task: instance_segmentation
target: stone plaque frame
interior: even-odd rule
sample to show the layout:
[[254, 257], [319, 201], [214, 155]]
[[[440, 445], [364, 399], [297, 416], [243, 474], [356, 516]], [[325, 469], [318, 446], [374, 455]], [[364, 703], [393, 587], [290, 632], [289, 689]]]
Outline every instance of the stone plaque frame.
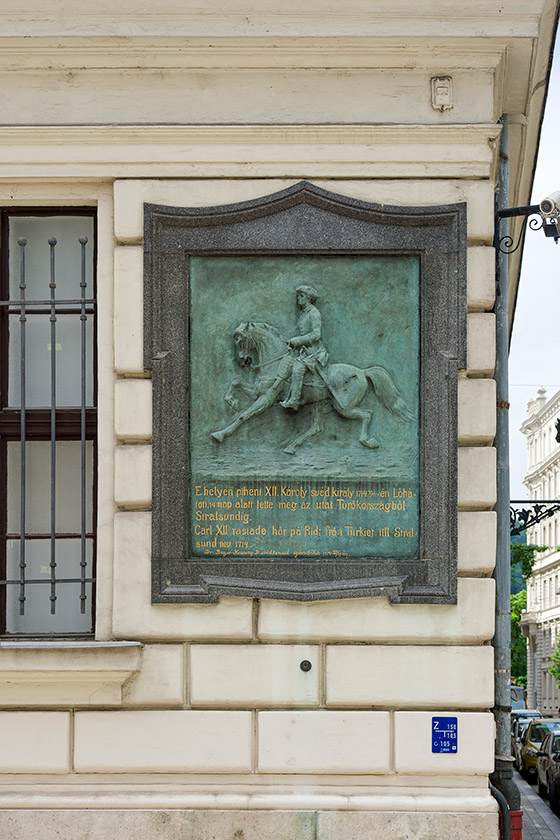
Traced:
[[[144, 238], [144, 365], [153, 378], [153, 452], [152, 603], [213, 603], [222, 595], [308, 601], [386, 595], [395, 603], [456, 603], [457, 577], [457, 371], [466, 367], [466, 204], [406, 208], [372, 204], [326, 191], [304, 181], [292, 187], [253, 201], [209, 208], [178, 208], [146, 204]], [[419, 557], [407, 560], [383, 557], [321, 558], [189, 557], [189, 498], [190, 258], [202, 255], [411, 255], [419, 258], [420, 272], [420, 462]]]

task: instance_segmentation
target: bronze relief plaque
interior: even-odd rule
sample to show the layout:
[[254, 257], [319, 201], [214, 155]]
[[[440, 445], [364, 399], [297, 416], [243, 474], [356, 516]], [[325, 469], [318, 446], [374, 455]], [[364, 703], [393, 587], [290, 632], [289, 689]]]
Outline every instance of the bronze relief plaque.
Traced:
[[465, 244], [464, 207], [383, 208], [328, 193], [305, 182], [264, 199], [216, 209], [145, 207], [145, 362], [154, 379], [153, 602], [212, 602], [223, 594], [308, 600], [386, 594], [394, 601], [453, 602], [456, 586], [456, 374], [464, 356], [465, 299], [464, 282]]
[[419, 393], [419, 261], [417, 257], [318, 256], [280, 257], [194, 257], [191, 261], [191, 326], [190, 527], [192, 556], [359, 557], [366, 555], [418, 557], [419, 447], [418, 411]]

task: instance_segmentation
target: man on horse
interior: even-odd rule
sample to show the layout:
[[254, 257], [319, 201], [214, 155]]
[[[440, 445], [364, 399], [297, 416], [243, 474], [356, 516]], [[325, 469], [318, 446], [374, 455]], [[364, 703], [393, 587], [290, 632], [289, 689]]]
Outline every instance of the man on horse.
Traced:
[[306, 371], [318, 373], [318, 366], [324, 369], [328, 361], [328, 353], [321, 340], [322, 325], [321, 314], [314, 304], [318, 301], [318, 292], [311, 285], [299, 285], [296, 290], [296, 301], [300, 309], [297, 328], [299, 334], [288, 340], [289, 348], [300, 350], [292, 363], [291, 370], [291, 390], [288, 398], [279, 404], [283, 407], [296, 410], [300, 407], [304, 376]]

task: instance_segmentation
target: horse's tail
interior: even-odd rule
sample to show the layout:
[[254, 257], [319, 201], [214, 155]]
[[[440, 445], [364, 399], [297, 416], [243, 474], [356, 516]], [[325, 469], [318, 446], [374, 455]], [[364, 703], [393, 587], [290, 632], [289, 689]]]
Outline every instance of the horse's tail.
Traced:
[[364, 373], [371, 383], [375, 393], [382, 405], [393, 413], [405, 420], [414, 420], [414, 415], [407, 407], [393, 379], [386, 369], [380, 366], [374, 366], [364, 370]]

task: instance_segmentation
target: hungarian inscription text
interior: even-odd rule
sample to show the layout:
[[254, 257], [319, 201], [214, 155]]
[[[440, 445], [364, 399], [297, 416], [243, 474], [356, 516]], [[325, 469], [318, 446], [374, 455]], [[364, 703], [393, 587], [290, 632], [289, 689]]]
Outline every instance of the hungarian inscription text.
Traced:
[[372, 553], [382, 556], [395, 555], [395, 541], [398, 541], [398, 556], [414, 557], [418, 546], [418, 496], [415, 488], [388, 483], [294, 482], [279, 481], [234, 485], [219, 483], [195, 485], [193, 489], [191, 519], [192, 523], [192, 556], [215, 556], [354, 557]]

